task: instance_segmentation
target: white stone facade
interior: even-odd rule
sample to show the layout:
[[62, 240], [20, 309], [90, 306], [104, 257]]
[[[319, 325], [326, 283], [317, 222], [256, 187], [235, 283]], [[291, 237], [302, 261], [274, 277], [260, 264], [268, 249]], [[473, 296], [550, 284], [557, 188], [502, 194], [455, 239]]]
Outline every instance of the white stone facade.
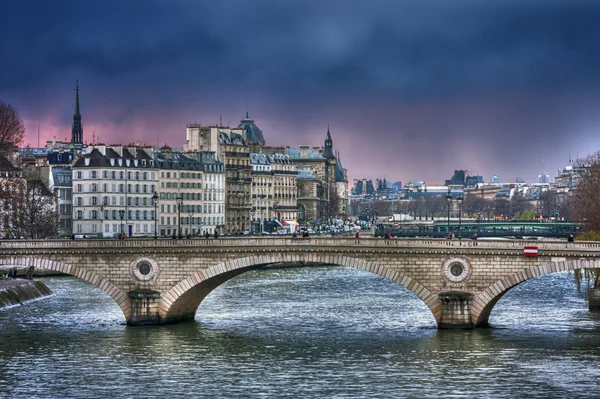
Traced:
[[91, 149], [88, 154], [78, 160], [73, 167], [73, 232], [74, 236], [115, 237], [120, 233], [135, 237], [149, 237], [154, 235], [155, 221], [155, 211], [152, 197], [158, 186], [158, 174], [152, 155], [152, 148], [95, 146]]

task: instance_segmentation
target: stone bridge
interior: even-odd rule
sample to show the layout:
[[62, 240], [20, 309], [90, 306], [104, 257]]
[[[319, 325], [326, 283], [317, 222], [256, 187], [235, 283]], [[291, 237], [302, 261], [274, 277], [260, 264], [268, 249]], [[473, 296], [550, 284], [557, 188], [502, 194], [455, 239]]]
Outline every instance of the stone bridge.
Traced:
[[[342, 238], [297, 238], [245, 237], [236, 238], [172, 240], [168, 239], [120, 240], [80, 240], [2, 241], [0, 245], [0, 265], [33, 266], [60, 272], [77, 277], [105, 291], [121, 308], [128, 323], [133, 325], [170, 323], [193, 318], [200, 303], [214, 289], [228, 280], [247, 271], [274, 264], [291, 263], [325, 264], [347, 266], [377, 274], [405, 287], [421, 299], [432, 312], [439, 328], [467, 328], [486, 326], [493, 306], [508, 290], [524, 281], [547, 274], [577, 269], [600, 268], [600, 243], [595, 242], [535, 241], [487, 241], [420, 239]], [[524, 246], [537, 246], [538, 256], [524, 256]]]

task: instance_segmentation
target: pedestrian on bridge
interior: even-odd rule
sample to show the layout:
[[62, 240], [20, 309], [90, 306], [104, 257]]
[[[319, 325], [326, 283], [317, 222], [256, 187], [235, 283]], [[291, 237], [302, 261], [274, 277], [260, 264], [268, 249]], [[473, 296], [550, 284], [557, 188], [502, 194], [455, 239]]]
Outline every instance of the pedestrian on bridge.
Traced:
[[208, 239], [210, 238], [210, 234], [209, 234], [208, 230], [206, 230], [204, 236], [205, 234], [205, 238]]
[[355, 236], [356, 239], [359, 239], [359, 233], [360, 232], [356, 231]]

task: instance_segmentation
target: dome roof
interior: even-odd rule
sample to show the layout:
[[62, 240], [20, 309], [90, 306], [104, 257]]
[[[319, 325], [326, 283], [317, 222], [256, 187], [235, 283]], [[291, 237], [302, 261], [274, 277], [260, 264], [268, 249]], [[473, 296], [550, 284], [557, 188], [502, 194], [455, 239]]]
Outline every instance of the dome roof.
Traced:
[[249, 119], [247, 111], [246, 114], [246, 118], [242, 119], [238, 128], [243, 128], [246, 132], [246, 142], [259, 142], [261, 145], [265, 145], [265, 141], [262, 134], [262, 131], [255, 125], [253, 120]]

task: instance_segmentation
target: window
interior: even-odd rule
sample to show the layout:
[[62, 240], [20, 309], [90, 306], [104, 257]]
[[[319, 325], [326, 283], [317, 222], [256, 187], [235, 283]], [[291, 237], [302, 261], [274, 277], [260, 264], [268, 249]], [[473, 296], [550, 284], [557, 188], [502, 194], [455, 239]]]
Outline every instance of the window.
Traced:
[[77, 179], [82, 179], [82, 171], [78, 171], [76, 172], [77, 174]]

